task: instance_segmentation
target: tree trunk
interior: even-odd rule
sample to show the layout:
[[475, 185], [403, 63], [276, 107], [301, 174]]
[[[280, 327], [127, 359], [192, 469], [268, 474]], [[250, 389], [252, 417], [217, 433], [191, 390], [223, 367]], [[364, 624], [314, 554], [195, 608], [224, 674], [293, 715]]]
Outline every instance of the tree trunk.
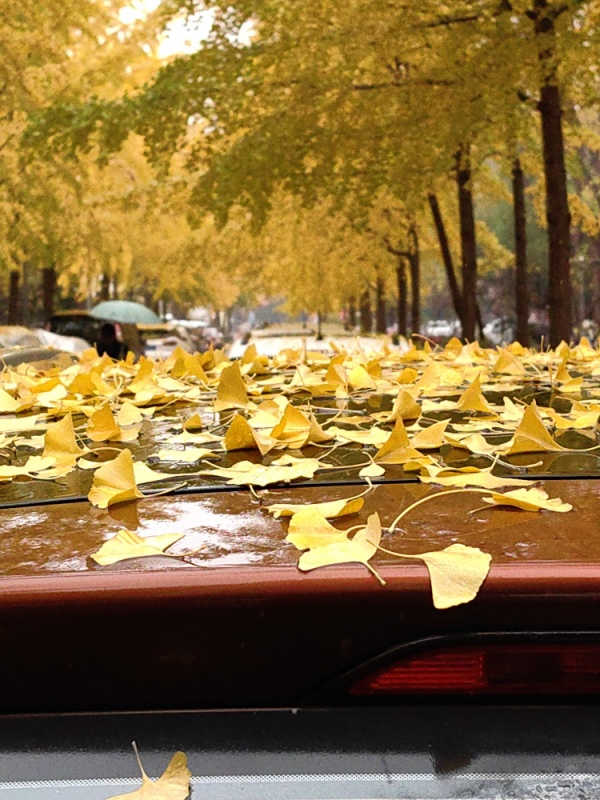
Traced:
[[106, 273], [102, 274], [100, 289], [100, 301], [108, 301], [110, 298], [110, 276]]
[[378, 274], [376, 280], [376, 332], [381, 334], [386, 332], [386, 307], [385, 284], [383, 277]]
[[416, 334], [420, 334], [420, 256], [418, 232], [414, 220], [410, 225], [408, 233], [410, 238], [410, 249], [409, 264], [411, 280], [411, 331]]
[[529, 347], [529, 330], [528, 325], [529, 313], [528, 274], [525, 197], [524, 190], [524, 178], [520, 160], [517, 156], [513, 161], [512, 176], [514, 223], [515, 239], [515, 281], [516, 339], [525, 347]]
[[56, 272], [53, 266], [48, 268], [44, 268], [42, 272], [43, 300], [43, 309], [44, 321], [47, 323], [54, 312], [54, 297], [56, 286]]
[[561, 340], [570, 341], [572, 325], [572, 293], [570, 269], [570, 215], [568, 199], [560, 94], [557, 86], [546, 85], [542, 89], [540, 104], [544, 153], [544, 167], [546, 186], [546, 212], [549, 244], [548, 261], [548, 275], [549, 295], [548, 300], [550, 327], [550, 345], [555, 348]]
[[571, 220], [568, 202], [567, 180], [562, 122], [562, 107], [560, 91], [557, 81], [557, 68], [554, 43], [556, 8], [551, 7], [548, 0], [534, 0], [535, 33], [540, 37], [539, 61], [542, 73], [542, 83], [538, 108], [540, 113], [542, 133], [549, 252], [548, 257], [548, 274], [549, 292], [548, 301], [550, 328], [549, 337], [551, 346], [556, 347], [562, 340], [569, 341], [572, 333], [572, 293], [570, 267], [570, 228]]
[[356, 299], [354, 296], [350, 296], [348, 304], [347, 319], [347, 326], [351, 331], [356, 327], [357, 323], [357, 318]]
[[362, 333], [372, 333], [373, 319], [371, 302], [370, 291], [367, 286], [360, 297], [360, 328]]
[[11, 270], [9, 280], [8, 316], [8, 325], [17, 325], [20, 321], [20, 274], [18, 270]]
[[462, 263], [463, 306], [463, 337], [471, 341], [475, 341], [475, 336], [477, 320], [477, 300], [476, 293], [477, 275], [476, 240], [473, 199], [469, 153], [469, 147], [462, 147], [457, 156], [457, 167], [456, 174], [458, 193]]
[[404, 255], [397, 255], [396, 275], [397, 281], [397, 316], [398, 334], [406, 337], [407, 333], [407, 286], [406, 263], [406, 259]]
[[461, 324], [464, 333], [464, 325], [463, 300], [456, 276], [454, 265], [443, 220], [436, 195], [430, 192], [428, 199], [437, 233], [444, 266], [446, 273], [451, 295], [454, 310]]

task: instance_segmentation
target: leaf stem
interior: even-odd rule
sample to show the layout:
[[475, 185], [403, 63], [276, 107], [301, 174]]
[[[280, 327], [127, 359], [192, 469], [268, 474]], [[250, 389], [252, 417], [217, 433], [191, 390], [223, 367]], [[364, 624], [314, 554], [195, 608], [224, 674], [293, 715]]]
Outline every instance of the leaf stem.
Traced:
[[448, 491], [438, 492], [432, 495], [427, 495], [409, 506], [400, 513], [388, 528], [388, 532], [392, 533], [401, 519], [414, 509], [419, 506], [435, 498], [451, 494], [466, 493], [491, 494], [491, 490], [485, 489], [472, 489], [460, 488], [458, 489], [452, 489]]

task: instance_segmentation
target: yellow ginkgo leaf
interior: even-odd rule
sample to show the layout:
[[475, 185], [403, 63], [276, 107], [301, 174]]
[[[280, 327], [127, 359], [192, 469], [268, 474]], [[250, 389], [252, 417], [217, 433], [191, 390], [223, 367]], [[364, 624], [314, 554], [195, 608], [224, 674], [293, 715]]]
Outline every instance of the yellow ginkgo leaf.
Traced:
[[77, 443], [71, 415], [70, 413], [63, 417], [60, 421], [49, 425], [44, 438], [44, 445], [43, 456], [53, 458], [57, 467], [74, 467], [78, 458], [88, 452], [88, 448], [80, 447]]
[[284, 444], [291, 449], [301, 449], [308, 441], [311, 429], [311, 421], [301, 410], [288, 403], [280, 420], [270, 433], [270, 437]]
[[266, 507], [267, 511], [273, 514], [275, 518], [291, 516], [307, 509], [315, 510], [325, 518], [330, 519], [336, 518], [357, 513], [361, 510], [364, 504], [364, 499], [363, 494], [346, 499], [331, 501], [315, 504], [305, 504], [283, 503], [272, 504]]
[[373, 478], [380, 477], [385, 474], [385, 469], [377, 464], [373, 463], [361, 469], [358, 473], [359, 477], [366, 478]]
[[194, 463], [206, 458], [212, 458], [219, 457], [219, 453], [215, 451], [204, 448], [199, 448], [193, 447], [182, 450], [166, 449], [159, 450], [156, 457], [161, 461], [167, 462], [190, 463]]
[[224, 438], [223, 443], [226, 450], [231, 451], [243, 449], [258, 449], [263, 457], [275, 447], [277, 443], [275, 439], [252, 428], [244, 417], [236, 412]]
[[247, 408], [250, 403], [245, 384], [240, 371], [239, 363], [236, 361], [230, 366], [223, 368], [217, 389], [217, 396], [214, 402], [214, 407], [215, 411], [219, 411], [238, 408]]
[[185, 800], [189, 797], [191, 773], [187, 765], [187, 760], [184, 752], [176, 752], [172, 758], [162, 776], [155, 781], [151, 780], [144, 771], [137, 750], [134, 745], [135, 751], [142, 777], [142, 786], [136, 791], [108, 798], [108, 800]]
[[132, 501], [144, 497], [137, 488], [131, 452], [126, 448], [114, 459], [105, 463], [95, 471], [91, 489], [87, 497], [92, 504], [100, 508], [105, 508], [120, 503]]
[[501, 452], [509, 455], [521, 453], [526, 453], [564, 451], [565, 449], [556, 443], [546, 428], [539, 414], [534, 400], [526, 409], [512, 439], [507, 443], [498, 447], [497, 452]]
[[170, 473], [159, 472], [151, 468], [143, 462], [136, 462], [133, 463], [133, 471], [135, 480], [137, 485], [165, 480], [180, 476]]
[[55, 469], [55, 462], [54, 458], [41, 456], [31, 456], [24, 465], [20, 466], [8, 465], [0, 465], [0, 479], [10, 479], [19, 476], [40, 477], [44, 472], [48, 473], [47, 476], [53, 478], [65, 473]]
[[516, 486], [523, 487], [532, 485], [530, 481], [515, 478], [494, 476], [491, 472], [491, 468], [470, 472], [447, 469], [438, 469], [429, 466], [424, 468], [431, 474], [418, 476], [420, 481], [427, 484], [436, 484], [448, 487], [474, 487], [492, 490], [507, 486]]
[[121, 431], [108, 405], [106, 405], [94, 412], [88, 421], [86, 432], [89, 439], [96, 442], [120, 440]]
[[410, 444], [413, 448], [421, 450], [432, 449], [440, 449], [444, 442], [444, 436], [446, 428], [450, 420], [443, 420], [423, 429], [422, 429], [411, 438]]
[[31, 403], [24, 405], [7, 392], [0, 386], [0, 413], [15, 413], [25, 408], [31, 407]]
[[489, 405], [482, 394], [480, 382], [480, 376], [479, 372], [475, 378], [459, 399], [456, 405], [456, 409], [460, 411], [469, 411], [490, 414], [494, 414], [494, 410]]
[[543, 490], [536, 487], [528, 489], [520, 489], [511, 491], [504, 493], [493, 493], [491, 497], [487, 497], [483, 498], [484, 502], [494, 505], [509, 506], [518, 508], [529, 511], [534, 511], [545, 510], [565, 513], [572, 510], [573, 506], [571, 504], [562, 502], [561, 498], [549, 498], [548, 494]]
[[277, 483], [286, 483], [299, 478], [311, 479], [321, 466], [317, 459], [298, 459], [297, 463], [287, 464], [278, 464], [274, 462], [272, 465], [266, 466], [245, 461], [240, 462], [229, 468], [218, 468], [200, 471], [199, 475], [205, 475], [226, 478], [228, 485], [244, 485], [265, 486]]
[[200, 431], [204, 427], [203, 422], [199, 414], [197, 413], [188, 418], [183, 425], [183, 429], [186, 431], [195, 432]]
[[407, 556], [408, 555], [395, 554], [403, 558], [419, 559], [425, 562], [430, 576], [434, 608], [444, 609], [473, 601], [489, 571], [491, 556], [478, 548], [457, 544], [453, 544], [443, 550]]
[[346, 532], [338, 529], [331, 525], [316, 506], [306, 506], [293, 514], [290, 520], [288, 533], [285, 539], [302, 551], [348, 540]]
[[375, 381], [365, 368], [357, 364], [358, 365], [353, 366], [348, 375], [348, 383], [352, 389], [367, 389], [374, 388], [376, 385]]
[[175, 533], [163, 534], [145, 537], [141, 537], [135, 533], [123, 528], [113, 537], [104, 543], [97, 552], [93, 553], [90, 557], [97, 563], [104, 566], [128, 559], [149, 556], [163, 555], [164, 550], [183, 537], [183, 534]]
[[400, 388], [397, 395], [391, 412], [382, 416], [383, 421], [390, 422], [394, 422], [398, 419], [409, 420], [414, 420], [418, 419], [421, 413], [421, 409], [419, 405], [408, 391]]
[[139, 424], [143, 422], [144, 416], [137, 406], [128, 401], [124, 401], [117, 414], [117, 422], [119, 426], [126, 427]]
[[385, 586], [385, 582], [368, 562], [376, 553], [381, 537], [381, 525], [378, 514], [376, 513], [369, 516], [366, 527], [359, 529], [352, 539], [344, 538], [343, 540], [317, 547], [304, 552], [299, 559], [298, 566], [300, 570], [306, 571], [325, 566], [347, 563], [363, 563], [377, 578]]
[[389, 437], [375, 454], [374, 461], [385, 461], [386, 456], [409, 447], [410, 443], [403, 421], [401, 417], [397, 417], [392, 431]]

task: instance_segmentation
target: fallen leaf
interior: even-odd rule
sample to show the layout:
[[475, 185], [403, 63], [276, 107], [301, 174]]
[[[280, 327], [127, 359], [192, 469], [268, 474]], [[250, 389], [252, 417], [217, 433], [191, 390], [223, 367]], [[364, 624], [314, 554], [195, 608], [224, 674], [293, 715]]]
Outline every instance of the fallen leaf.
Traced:
[[250, 403], [245, 384], [240, 371], [239, 363], [237, 361], [230, 366], [226, 367], [222, 370], [217, 390], [217, 396], [214, 402], [214, 407], [215, 411], [220, 411], [238, 408], [247, 408]]
[[347, 534], [331, 525], [323, 514], [314, 506], [306, 506], [293, 514], [290, 520], [288, 533], [285, 539], [301, 550], [319, 547], [347, 540]]
[[93, 441], [98, 442], [119, 440], [121, 435], [121, 431], [108, 405], [99, 409], [89, 418], [86, 431], [88, 438]]
[[564, 451], [565, 449], [556, 443], [546, 428], [538, 412], [535, 400], [525, 410], [521, 421], [514, 434], [513, 438], [507, 443], [498, 447], [497, 451], [509, 455], [525, 453]]
[[358, 473], [359, 477], [368, 478], [373, 478], [380, 477], [385, 474], [385, 469], [378, 465], [373, 463], [366, 466], [361, 469]]
[[95, 471], [91, 488], [88, 497], [91, 503], [100, 508], [105, 508], [120, 503], [132, 501], [144, 496], [137, 488], [131, 452], [126, 448], [113, 460], [106, 462]]
[[315, 510], [324, 517], [330, 519], [357, 513], [361, 510], [364, 504], [364, 492], [363, 494], [341, 500], [337, 500], [314, 504], [275, 503], [268, 506], [265, 509], [276, 518], [291, 516], [306, 509], [311, 509]]
[[298, 564], [299, 570], [306, 571], [325, 566], [347, 563], [363, 563], [377, 578], [385, 586], [385, 582], [368, 562], [376, 553], [381, 537], [381, 525], [378, 514], [376, 513], [369, 516], [366, 527], [359, 529], [352, 539], [345, 538], [344, 540], [310, 549], [301, 555]]
[[491, 497], [484, 497], [483, 500], [491, 505], [508, 506], [514, 507], [529, 511], [534, 511], [545, 510], [559, 512], [566, 512], [571, 511], [573, 507], [571, 504], [562, 502], [559, 498], [549, 498], [548, 494], [543, 490], [536, 487], [528, 489], [520, 489], [511, 491], [504, 493], [493, 493]]
[[218, 468], [201, 471], [197, 474], [226, 478], [228, 485], [246, 485], [265, 486], [280, 482], [287, 483], [298, 478], [310, 479], [321, 466], [319, 462], [314, 459], [300, 459], [299, 463], [288, 465], [275, 464], [268, 466], [242, 461], [229, 468]]
[[177, 541], [183, 538], [183, 534], [176, 533], [162, 534], [145, 537], [141, 537], [135, 533], [123, 528], [113, 537], [104, 543], [97, 552], [93, 553], [90, 557], [97, 563], [104, 566], [128, 559], [149, 556], [162, 555], [167, 548]]
[[442, 550], [413, 555], [395, 554], [403, 558], [419, 559], [425, 562], [430, 576], [434, 608], [445, 609], [472, 601], [476, 596], [489, 571], [491, 556], [477, 548], [456, 543]]
[[56, 467], [70, 468], [75, 466], [77, 459], [89, 451], [86, 447], [80, 447], [77, 443], [71, 414], [69, 413], [61, 420], [48, 426], [44, 439], [44, 445], [43, 456], [53, 458]]
[[480, 374], [478, 373], [476, 377], [458, 400], [456, 406], [456, 410], [463, 411], [478, 412], [488, 414], [495, 414], [494, 410], [487, 402], [482, 394], [480, 382]]
[[190, 780], [192, 776], [187, 764], [185, 753], [179, 751], [175, 753], [161, 777], [155, 781], [151, 780], [144, 771], [137, 750], [134, 745], [136, 756], [142, 777], [142, 786], [136, 791], [108, 798], [108, 800], [187, 800], [190, 794]]

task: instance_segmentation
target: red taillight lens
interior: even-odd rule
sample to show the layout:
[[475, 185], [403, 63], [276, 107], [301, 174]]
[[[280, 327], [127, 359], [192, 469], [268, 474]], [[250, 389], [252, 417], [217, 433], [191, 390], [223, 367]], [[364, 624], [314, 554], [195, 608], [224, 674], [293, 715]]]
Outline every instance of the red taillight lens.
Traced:
[[403, 659], [360, 680], [351, 687], [350, 693], [355, 695], [498, 694], [589, 694], [600, 693], [600, 644], [558, 643], [526, 643], [489, 644], [457, 646], [451, 650], [420, 653]]

